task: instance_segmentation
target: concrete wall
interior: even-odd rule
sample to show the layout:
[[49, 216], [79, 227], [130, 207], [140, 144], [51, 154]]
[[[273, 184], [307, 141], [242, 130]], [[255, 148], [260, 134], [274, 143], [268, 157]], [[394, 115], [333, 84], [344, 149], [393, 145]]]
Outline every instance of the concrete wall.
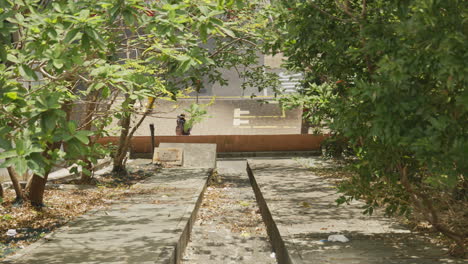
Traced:
[[9, 177], [7, 170], [4, 168], [0, 168], [0, 183], [9, 181], [10, 180]]
[[[0, 183], [8, 182], [12, 181], [10, 179], [10, 177], [6, 168], [0, 168]], [[18, 180], [21, 181], [27, 181], [27, 176], [25, 175], [19, 175]], [[2, 160], [0, 163], [3, 162]]]
[[[218, 135], [196, 136], [155, 136], [155, 144], [157, 147], [161, 143], [212, 143], [217, 145], [217, 152], [247, 152], [270, 151], [307, 151], [320, 150], [321, 143], [328, 136], [324, 135], [297, 134], [291, 135]], [[131, 148], [132, 153], [152, 153], [151, 137], [147, 136], [133, 137]], [[97, 141], [100, 143], [118, 143], [118, 137], [108, 137]]]

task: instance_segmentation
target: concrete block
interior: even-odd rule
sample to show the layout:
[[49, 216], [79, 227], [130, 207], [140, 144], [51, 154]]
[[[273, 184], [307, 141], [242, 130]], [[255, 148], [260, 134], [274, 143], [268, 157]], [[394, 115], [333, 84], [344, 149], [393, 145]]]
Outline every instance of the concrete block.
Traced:
[[216, 144], [209, 144], [187, 143], [160, 143], [159, 148], [178, 148], [183, 149], [183, 167], [190, 168], [216, 168]]
[[180, 166], [183, 164], [183, 149], [181, 148], [163, 148], [159, 147], [154, 150], [153, 162], [157, 162], [169, 165], [173, 165]]

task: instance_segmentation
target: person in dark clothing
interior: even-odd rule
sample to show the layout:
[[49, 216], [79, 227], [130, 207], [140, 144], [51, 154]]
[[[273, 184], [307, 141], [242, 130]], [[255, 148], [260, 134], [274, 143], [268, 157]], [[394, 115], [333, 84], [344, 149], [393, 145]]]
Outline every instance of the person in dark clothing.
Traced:
[[186, 121], [185, 116], [185, 114], [179, 114], [181, 115], [177, 116], [176, 135], [190, 135], [190, 130], [186, 132], [184, 130], [184, 126]]

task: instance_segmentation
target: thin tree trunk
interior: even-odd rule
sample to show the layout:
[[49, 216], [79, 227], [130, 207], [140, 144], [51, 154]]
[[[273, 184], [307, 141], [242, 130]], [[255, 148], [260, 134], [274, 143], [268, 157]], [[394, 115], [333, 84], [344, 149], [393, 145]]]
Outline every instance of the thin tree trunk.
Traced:
[[18, 180], [18, 175], [16, 171], [13, 167], [12, 168], [11, 166], [7, 168], [12, 184], [16, 194], [16, 201], [20, 202], [24, 200], [24, 196], [22, 188]]
[[[88, 101], [90, 101], [86, 106], [85, 118], [84, 119], [83, 123], [84, 125], [83, 129], [86, 130], [91, 130], [92, 128], [92, 122], [97, 106], [97, 95], [95, 91], [88, 96]], [[84, 169], [88, 170], [91, 174], [93, 165], [91, 161], [87, 158], [85, 158], [84, 161], [86, 164], [81, 173], [81, 182], [85, 183], [89, 183], [92, 179], [92, 175], [84, 172]], [[91, 144], [91, 140], [88, 144], [89, 147]]]
[[[80, 127], [85, 130], [91, 130], [92, 128], [92, 122], [94, 118], [95, 120], [94, 114], [98, 108], [98, 103], [97, 99], [93, 101], [95, 106], [94, 106], [92, 110], [94, 112], [91, 112], [91, 107], [87, 108], [87, 114], [83, 123]], [[109, 112], [111, 108], [118, 96], [118, 93], [115, 93], [115, 94], [108, 104], [106, 105], [104, 113], [108, 113]], [[101, 138], [100, 134], [90, 137], [89, 138], [89, 142], [88, 146], [92, 146], [93, 145]], [[87, 159], [85, 160], [86, 164], [84, 168], [93, 173], [94, 173], [94, 168], [92, 162]], [[91, 179], [91, 177], [82, 173], [81, 177], [81, 181], [85, 183], [89, 182]], [[100, 131], [105, 128], [105, 123], [103, 123], [95, 130]]]
[[303, 119], [302, 118], [301, 125], [301, 134], [308, 134], [309, 129], [309, 125], [308, 121], [307, 121]]
[[[119, 140], [119, 145], [114, 157], [113, 162], [113, 172], [120, 174], [127, 174], [125, 163], [125, 159], [126, 153], [128, 149], [128, 145], [127, 142], [130, 129], [131, 119], [132, 115], [130, 109], [127, 108], [128, 111], [123, 113], [124, 115], [123, 119], [121, 120], [121, 124], [122, 128]], [[130, 60], [130, 50], [128, 38], [129, 37], [126, 30], [123, 31], [126, 39], [126, 58]], [[133, 105], [137, 100], [130, 100], [128, 105]], [[129, 94], [125, 94], [125, 101], [129, 100]], [[121, 21], [123, 27], [125, 22]]]
[[131, 113], [122, 120], [122, 129], [119, 141], [119, 146], [117, 151], [114, 157], [113, 164], [113, 172], [120, 173], [126, 173], [125, 159], [127, 151], [130, 145], [131, 140], [133, 135], [140, 126], [146, 117], [151, 113], [155, 100], [152, 100], [148, 106], [145, 112], [138, 122], [137, 122], [130, 132]]
[[3, 187], [0, 182], [0, 199], [3, 200], [4, 196], [4, 195]]
[[40, 207], [44, 206], [43, 201], [45, 187], [47, 180], [48, 173], [46, 173], [44, 177], [38, 176], [40, 175], [34, 174], [32, 177], [31, 185], [28, 197], [32, 205], [36, 207]]
[[122, 128], [121, 134], [120, 135], [118, 148], [113, 160], [113, 172], [120, 173], [125, 173], [126, 169], [124, 160], [128, 149], [127, 139], [129, 134], [130, 128], [131, 118], [131, 114], [127, 113], [122, 120], [121, 124]]

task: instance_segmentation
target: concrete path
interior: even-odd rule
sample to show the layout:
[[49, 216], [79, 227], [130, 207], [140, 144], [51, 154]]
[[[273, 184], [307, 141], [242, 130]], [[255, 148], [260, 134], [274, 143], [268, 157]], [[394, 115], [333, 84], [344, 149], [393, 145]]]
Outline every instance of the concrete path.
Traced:
[[250, 264], [254, 263], [265, 264], [272, 264], [277, 263], [266, 233], [266, 229], [261, 217], [246, 171], [246, 161], [218, 161], [218, 174], [222, 182], [207, 188], [197, 219], [194, 225], [191, 240], [187, 247], [182, 263], [187, 264]]
[[65, 263], [69, 264], [76, 263], [173, 263], [180, 257], [187, 242], [191, 226], [195, 217], [210, 171], [206, 169], [165, 169], [134, 187], [141, 189], [141, 193], [116, 202], [107, 209], [90, 212], [61, 228], [5, 261], [4, 263], [23, 263], [46, 264]]
[[[422, 238], [395, 222], [376, 213], [371, 217], [362, 215], [361, 203], [356, 202], [349, 206], [336, 207], [335, 201], [338, 197], [334, 185], [303, 167], [296, 161], [291, 159], [275, 160], [249, 160], [251, 171], [255, 179], [254, 187], [266, 224], [280, 263], [291, 263], [300, 264], [304, 263], [365, 264], [424, 264], [447, 263], [466, 263], [465, 261], [447, 258], [446, 252], [426, 242]], [[351, 240], [347, 243], [335, 242], [324, 242], [331, 234], [342, 234]], [[320, 158], [311, 158], [307, 160], [313, 166], [320, 163]]]

